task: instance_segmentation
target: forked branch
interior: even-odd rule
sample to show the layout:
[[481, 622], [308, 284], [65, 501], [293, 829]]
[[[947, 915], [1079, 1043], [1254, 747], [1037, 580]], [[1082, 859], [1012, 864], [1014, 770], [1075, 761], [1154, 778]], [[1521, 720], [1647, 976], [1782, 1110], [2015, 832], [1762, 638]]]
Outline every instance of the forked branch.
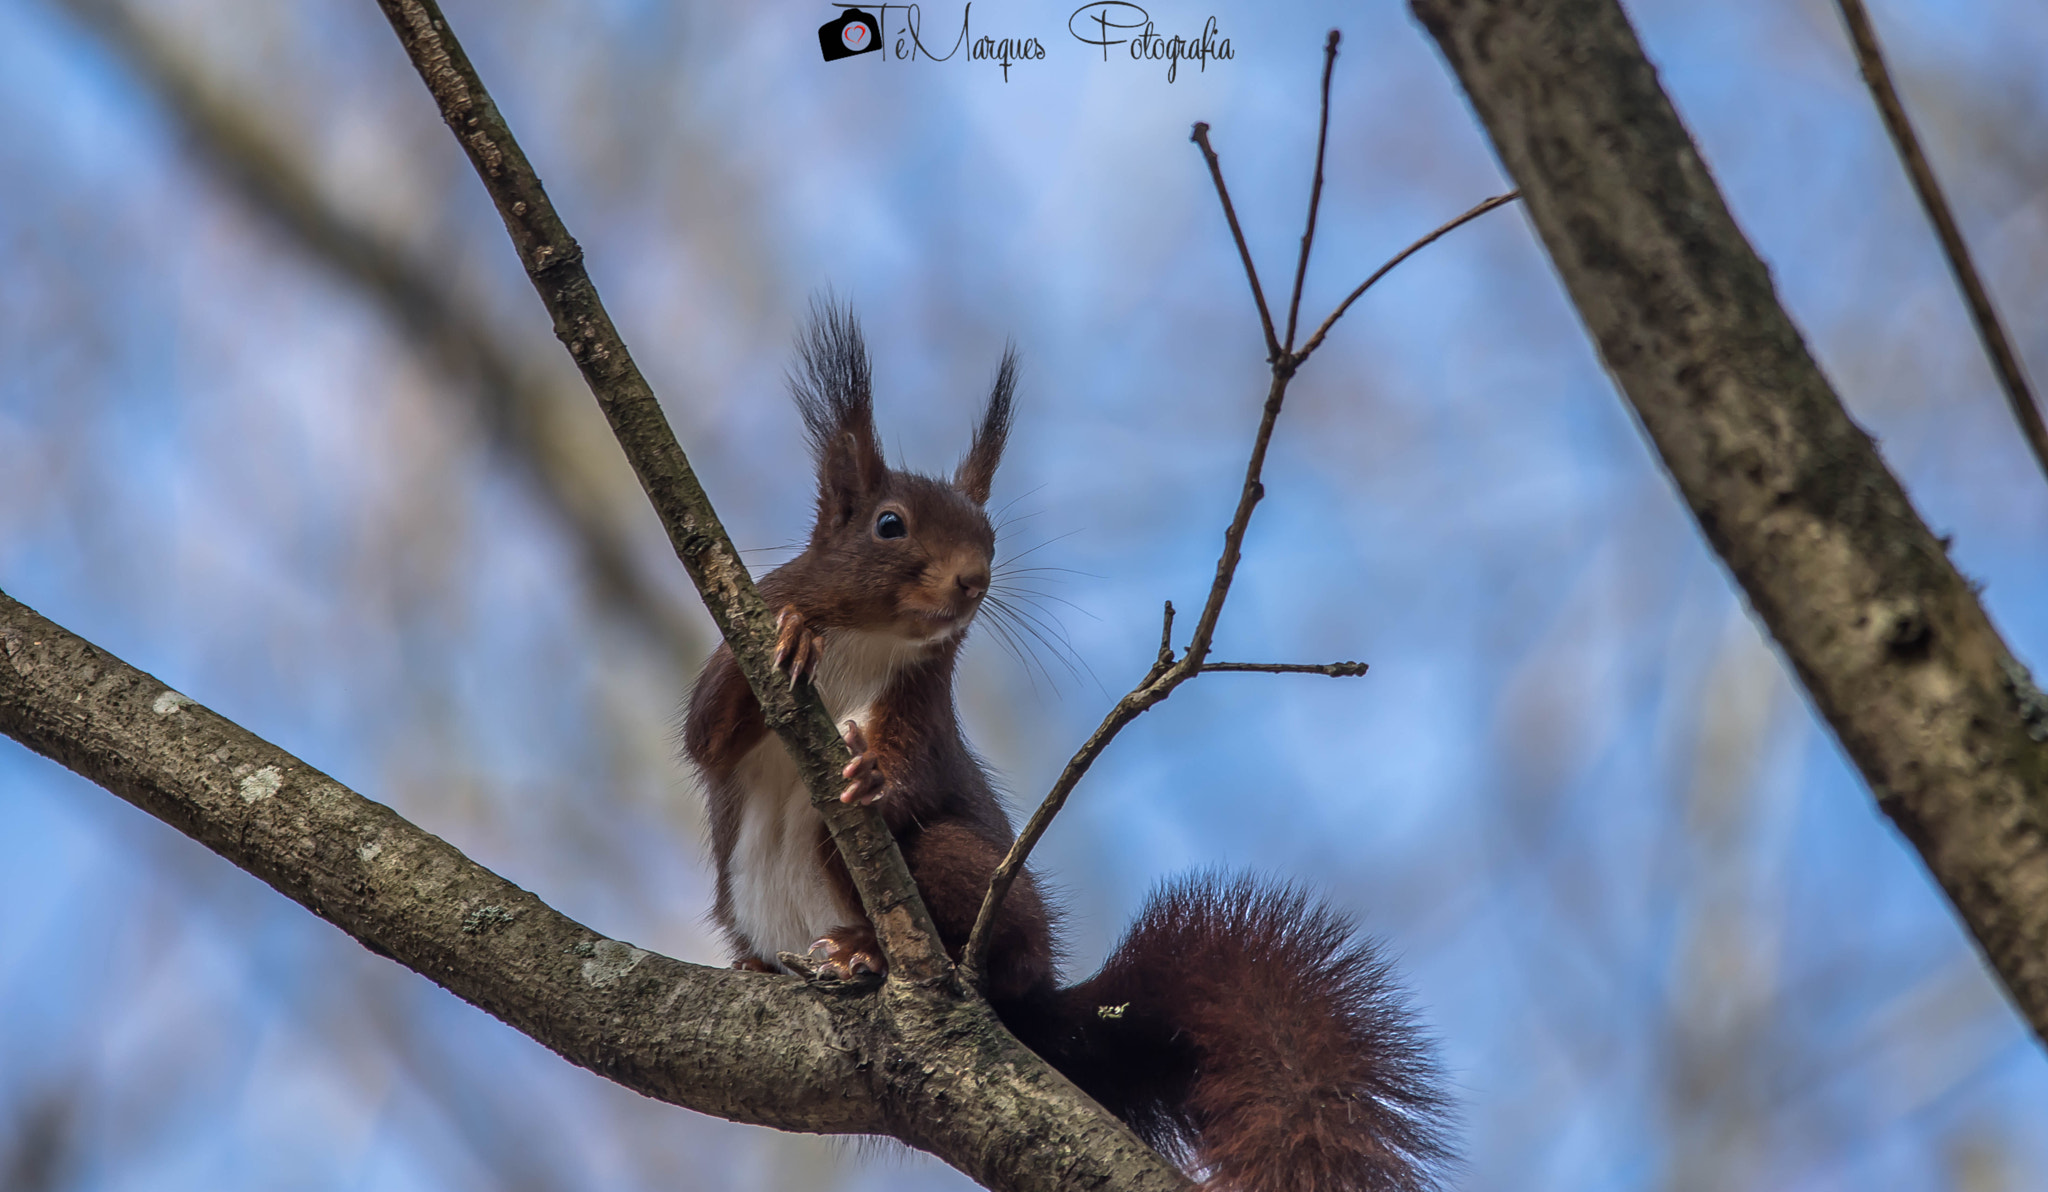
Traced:
[[1301, 240], [1288, 309], [1285, 343], [1277, 332], [1205, 122], [1194, 124], [1190, 139], [1200, 148], [1250, 284], [1269, 353], [1270, 383], [1235, 511], [1228, 527], [1212, 585], [1186, 649], [1177, 660], [1171, 652], [1174, 606], [1167, 602], [1158, 658], [1137, 686], [1117, 702], [1064, 768], [993, 874], [960, 962], [966, 978], [977, 984], [984, 969], [996, 915], [1029, 856], [1084, 775], [1126, 725], [1170, 696], [1179, 685], [1207, 671], [1300, 674], [1354, 677], [1366, 674], [1366, 664], [1208, 663], [1206, 659], [1242, 553], [1242, 545], [1254, 510], [1264, 494], [1263, 466], [1291, 378], [1348, 308], [1394, 267], [1451, 230], [1519, 197], [1516, 191], [1489, 199], [1410, 244], [1367, 277], [1322, 323], [1299, 352], [1292, 347], [1322, 189], [1324, 150], [1327, 138], [1330, 80], [1340, 38], [1334, 29], [1326, 40], [1317, 151], [1305, 230]]

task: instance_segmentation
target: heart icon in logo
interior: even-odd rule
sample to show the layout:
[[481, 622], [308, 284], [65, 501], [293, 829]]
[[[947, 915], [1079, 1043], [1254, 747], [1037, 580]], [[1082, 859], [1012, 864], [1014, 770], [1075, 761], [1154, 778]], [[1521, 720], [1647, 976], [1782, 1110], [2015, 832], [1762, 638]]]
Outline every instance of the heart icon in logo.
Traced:
[[836, 19], [824, 23], [818, 30], [819, 43], [823, 59], [829, 62], [853, 56], [877, 52], [881, 49], [881, 24], [873, 14], [859, 8], [841, 4], [842, 12]]

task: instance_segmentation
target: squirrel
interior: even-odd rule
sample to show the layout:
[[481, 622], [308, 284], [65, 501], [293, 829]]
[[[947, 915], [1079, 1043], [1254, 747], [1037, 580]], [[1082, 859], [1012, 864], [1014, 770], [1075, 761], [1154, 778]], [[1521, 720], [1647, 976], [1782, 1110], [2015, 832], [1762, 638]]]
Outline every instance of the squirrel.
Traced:
[[[984, 994], [1012, 1033], [1156, 1148], [1228, 1192], [1420, 1192], [1437, 1187], [1450, 1158], [1446, 1100], [1428, 1047], [1391, 981], [1390, 967], [1344, 917], [1288, 885], [1205, 874], [1157, 890], [1100, 972], [1075, 986], [1057, 986], [1055, 912], [1027, 866], [1003, 902], [991, 942]], [[804, 551], [760, 580], [761, 595], [779, 617], [775, 664], [793, 683], [814, 683], [854, 754], [841, 800], [875, 805], [896, 838], [944, 944], [956, 961], [1014, 831], [984, 767], [963, 738], [951, 688], [957, 656], [991, 581], [995, 534], [984, 506], [1010, 430], [1018, 364], [1014, 348], [1005, 353], [978, 428], [950, 481], [889, 468], [876, 444], [868, 353], [853, 314], [829, 302], [815, 308], [790, 380], [817, 468], [816, 518]], [[683, 747], [704, 778], [718, 882], [712, 917], [729, 941], [735, 968], [777, 972], [778, 953], [823, 954], [821, 970], [843, 979], [884, 974], [885, 962], [843, 862], [728, 648], [721, 645], [704, 667], [687, 704]]]

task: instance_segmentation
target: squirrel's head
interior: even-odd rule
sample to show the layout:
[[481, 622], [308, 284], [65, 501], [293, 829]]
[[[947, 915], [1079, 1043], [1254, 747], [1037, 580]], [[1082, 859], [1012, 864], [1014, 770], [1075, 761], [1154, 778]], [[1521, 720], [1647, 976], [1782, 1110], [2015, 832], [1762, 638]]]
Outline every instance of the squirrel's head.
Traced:
[[949, 481], [888, 468], [880, 452], [874, 427], [869, 361], [857, 321], [849, 311], [828, 302], [814, 306], [812, 322], [801, 342], [790, 385], [807, 429], [818, 477], [817, 513], [807, 550], [809, 581], [829, 589], [833, 620], [841, 624], [892, 631], [911, 641], [937, 642], [962, 633], [979, 608], [990, 584], [995, 534], [985, 507], [1009, 430], [1016, 373], [1015, 350], [1006, 351], [972, 443]]

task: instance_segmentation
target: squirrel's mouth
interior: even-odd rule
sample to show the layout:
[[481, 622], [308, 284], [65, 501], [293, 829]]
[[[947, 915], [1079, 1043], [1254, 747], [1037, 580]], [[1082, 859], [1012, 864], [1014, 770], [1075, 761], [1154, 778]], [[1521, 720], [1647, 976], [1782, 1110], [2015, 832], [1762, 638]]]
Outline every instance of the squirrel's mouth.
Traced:
[[973, 618], [978, 606], [977, 601], [960, 610], [942, 609], [938, 610], [920, 609], [905, 610], [905, 628], [910, 630], [910, 636], [928, 642], [937, 642], [964, 631]]

